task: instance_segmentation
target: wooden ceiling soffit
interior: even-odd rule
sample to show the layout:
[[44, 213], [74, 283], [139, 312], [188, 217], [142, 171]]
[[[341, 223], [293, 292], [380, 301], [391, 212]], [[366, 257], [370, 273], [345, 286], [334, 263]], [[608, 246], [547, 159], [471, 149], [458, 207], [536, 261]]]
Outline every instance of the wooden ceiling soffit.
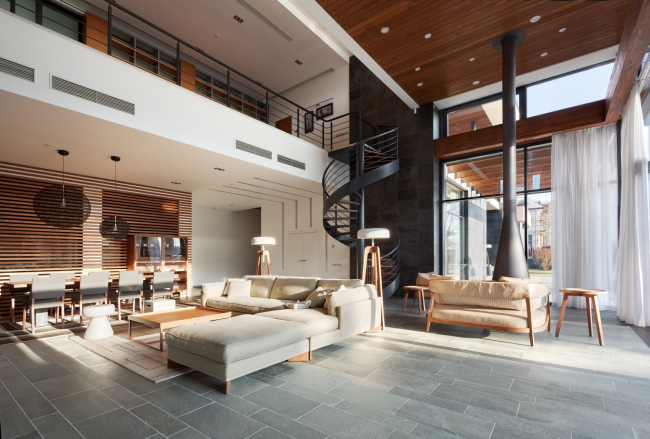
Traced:
[[650, 43], [650, 0], [632, 0], [619, 46], [606, 96], [607, 110], [606, 119], [608, 123], [615, 123], [620, 117], [628, 98], [644, 56]]
[[[603, 125], [607, 123], [605, 119], [606, 113], [606, 100], [601, 100], [517, 121], [517, 145], [550, 139], [554, 135]], [[434, 140], [434, 156], [442, 161], [476, 154], [501, 151], [503, 143], [503, 134], [502, 125], [491, 127]]]

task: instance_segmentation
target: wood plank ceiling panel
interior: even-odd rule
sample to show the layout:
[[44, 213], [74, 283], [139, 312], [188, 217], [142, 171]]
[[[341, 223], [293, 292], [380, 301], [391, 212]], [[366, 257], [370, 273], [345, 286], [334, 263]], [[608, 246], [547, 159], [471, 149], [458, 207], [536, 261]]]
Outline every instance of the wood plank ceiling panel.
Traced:
[[[522, 29], [528, 35], [517, 51], [517, 75], [523, 74], [619, 44], [631, 0], [585, 1], [491, 1], [457, 0], [453, 2], [438, 0], [389, 1], [360, 0], [353, 2], [342, 0], [317, 0], [320, 4], [402, 88], [421, 105], [501, 81], [501, 54], [492, 48], [494, 38], [511, 29]], [[537, 23], [531, 23], [530, 19], [537, 15], [542, 17]], [[391, 30], [386, 34], [381, 33], [383, 26]], [[426, 33], [432, 33], [432, 38], [424, 39]], [[421, 67], [420, 72], [415, 72], [415, 67]], [[549, 55], [540, 57], [545, 51]]]

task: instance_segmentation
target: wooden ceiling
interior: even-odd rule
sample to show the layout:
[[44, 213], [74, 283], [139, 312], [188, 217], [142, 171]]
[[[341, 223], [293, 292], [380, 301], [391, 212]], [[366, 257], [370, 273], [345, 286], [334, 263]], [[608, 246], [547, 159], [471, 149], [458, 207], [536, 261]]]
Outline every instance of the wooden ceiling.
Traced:
[[[588, 0], [556, 1], [396, 0], [318, 0], [318, 2], [403, 89], [421, 105], [501, 81], [501, 57], [499, 52], [492, 48], [492, 42], [497, 36], [509, 30], [520, 29], [526, 32], [526, 40], [517, 48], [517, 75], [523, 74], [619, 44], [631, 0], [592, 1]], [[530, 23], [531, 18], [538, 15], [542, 18], [535, 23]], [[391, 30], [386, 34], [381, 33], [383, 26]], [[426, 33], [432, 33], [432, 38], [424, 39]], [[549, 54], [544, 57], [539, 56], [545, 52]], [[418, 73], [415, 67], [422, 67]]]

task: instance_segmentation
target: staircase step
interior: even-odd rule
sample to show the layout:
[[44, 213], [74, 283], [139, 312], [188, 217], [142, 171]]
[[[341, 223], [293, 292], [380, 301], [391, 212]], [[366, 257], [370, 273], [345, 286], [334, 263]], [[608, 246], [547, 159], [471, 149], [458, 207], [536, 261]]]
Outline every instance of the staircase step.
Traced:
[[356, 217], [344, 217], [337, 216], [333, 217], [323, 217], [324, 220], [332, 220], [332, 221], [336, 220], [340, 221], [351, 220], [355, 220], [358, 218]]
[[352, 209], [335, 209], [331, 208], [327, 211], [334, 212], [349, 212], [354, 213], [358, 212], [358, 210]]
[[329, 233], [330, 236], [334, 237], [341, 236], [345, 236], [350, 237], [350, 233]]
[[361, 204], [358, 202], [347, 200], [341, 200], [336, 203], [344, 204], [348, 204], [359, 205]]

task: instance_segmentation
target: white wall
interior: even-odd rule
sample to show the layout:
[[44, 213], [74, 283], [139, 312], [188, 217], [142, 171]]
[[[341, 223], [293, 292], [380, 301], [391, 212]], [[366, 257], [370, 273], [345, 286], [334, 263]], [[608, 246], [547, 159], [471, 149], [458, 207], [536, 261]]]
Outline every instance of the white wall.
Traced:
[[[325, 151], [304, 141], [187, 90], [41, 26], [30, 22], [4, 10], [0, 10], [0, 40], [8, 43], [0, 45], [0, 57], [34, 68], [36, 72], [36, 82], [32, 83], [4, 74], [0, 74], [0, 89], [174, 140], [319, 182], [328, 159]], [[51, 89], [50, 80], [51, 74], [61, 78], [135, 104], [135, 115], [131, 115]], [[272, 161], [235, 149], [235, 139], [270, 150], [275, 154]], [[278, 165], [275, 157], [277, 153], [306, 163], [305, 171], [288, 166]]]
[[220, 281], [227, 277], [241, 277], [245, 275], [254, 273], [256, 253], [259, 248], [251, 246], [251, 238], [261, 234], [261, 212], [257, 209], [253, 209], [235, 212], [194, 207], [192, 211], [192, 275], [194, 285], [198, 287], [204, 283]]
[[[349, 64], [336, 70], [330, 70], [281, 93], [285, 97], [299, 104], [305, 109], [315, 111], [318, 107], [333, 102], [333, 115], [327, 119], [349, 113]], [[345, 117], [333, 123], [341, 125], [334, 127], [334, 149], [349, 145], [349, 119]], [[306, 138], [317, 146], [322, 146], [321, 132], [322, 128], [321, 121], [315, 119], [315, 132], [304, 135], [304, 116], [301, 111], [301, 136], [306, 136]], [[327, 148], [329, 148], [330, 131], [329, 123], [325, 129], [325, 140]], [[271, 100], [280, 100], [277, 97]], [[294, 132], [296, 128], [294, 120]]]

